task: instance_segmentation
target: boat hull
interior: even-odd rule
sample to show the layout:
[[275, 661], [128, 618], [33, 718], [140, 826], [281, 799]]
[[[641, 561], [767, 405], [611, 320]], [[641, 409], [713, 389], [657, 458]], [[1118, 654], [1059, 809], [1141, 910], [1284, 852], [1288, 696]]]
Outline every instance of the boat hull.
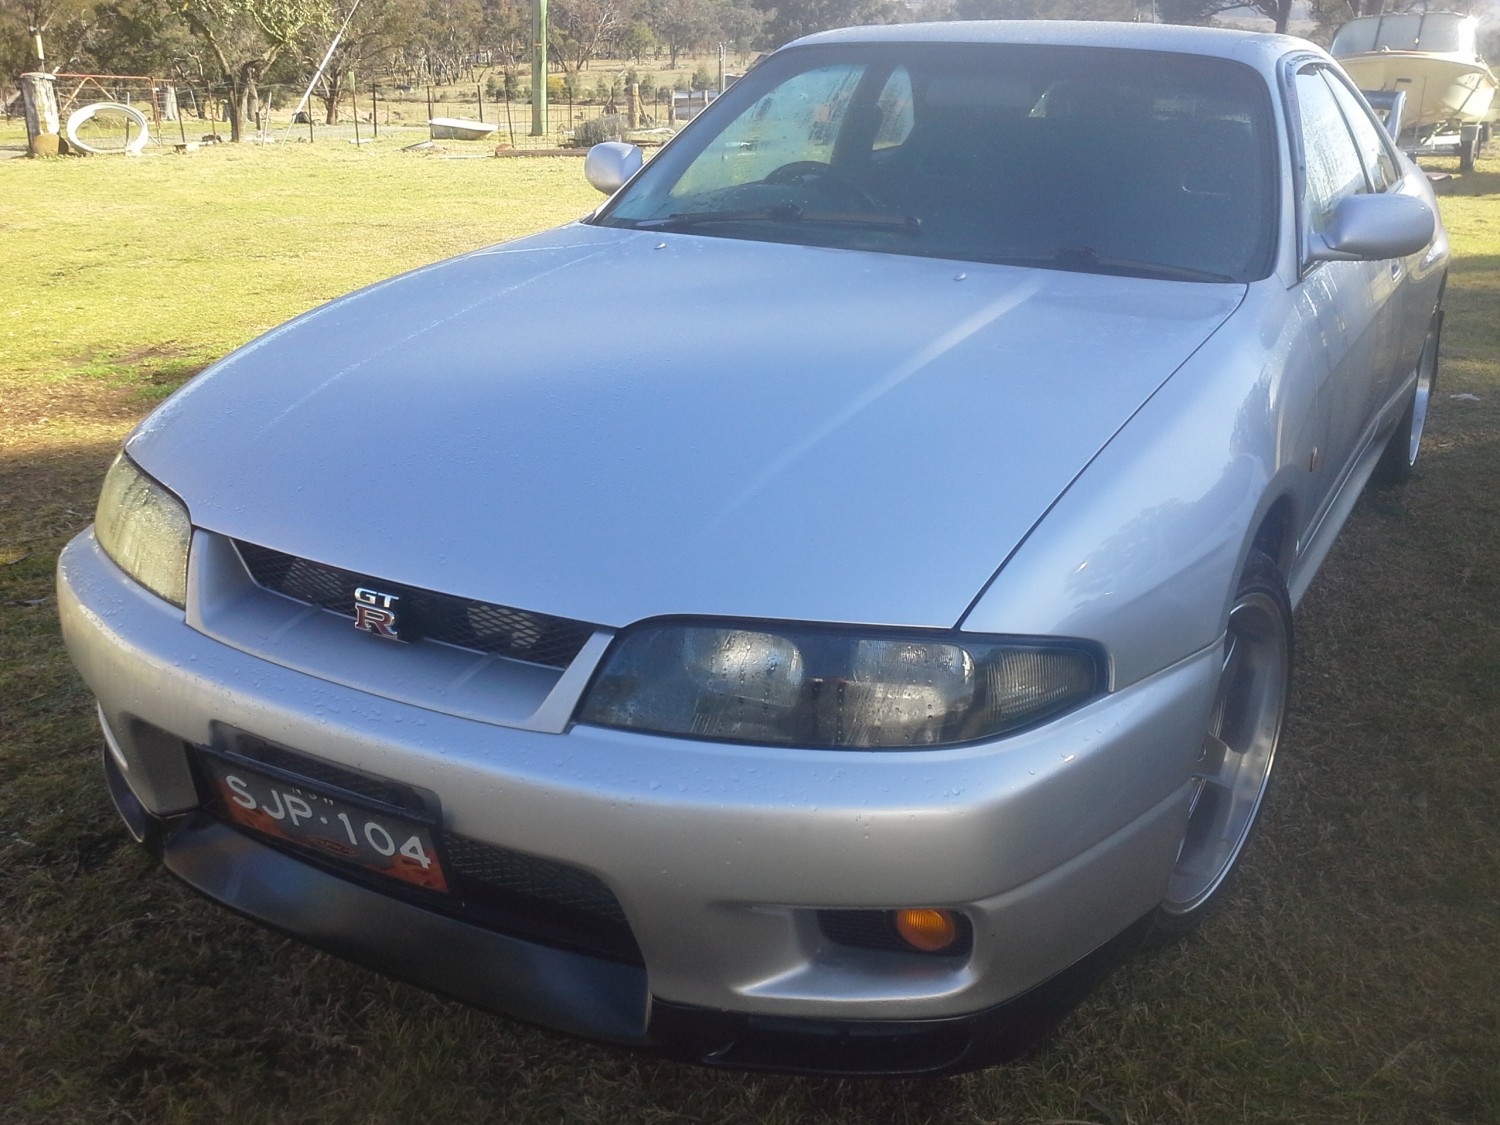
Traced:
[[1473, 60], [1453, 59], [1421, 52], [1381, 51], [1344, 57], [1338, 60], [1361, 90], [1405, 91], [1407, 95], [1405, 122], [1411, 128], [1420, 129], [1447, 124], [1456, 125], [1477, 124], [1494, 119], [1496, 86], [1495, 77], [1486, 66]]
[[432, 139], [482, 140], [497, 130], [498, 125], [462, 119], [448, 118], [430, 118], [428, 122]]

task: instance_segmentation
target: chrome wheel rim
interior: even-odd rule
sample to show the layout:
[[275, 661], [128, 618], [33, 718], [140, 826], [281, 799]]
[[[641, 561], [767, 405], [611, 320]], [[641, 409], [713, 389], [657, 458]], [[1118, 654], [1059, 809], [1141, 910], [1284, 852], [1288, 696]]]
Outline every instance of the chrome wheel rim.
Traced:
[[1416, 386], [1412, 406], [1412, 418], [1409, 433], [1408, 464], [1414, 465], [1418, 456], [1431, 394], [1434, 386], [1437, 363], [1436, 339], [1429, 333], [1419, 362]]
[[1269, 780], [1284, 713], [1288, 680], [1290, 644], [1284, 614], [1278, 601], [1267, 592], [1252, 589], [1242, 594], [1231, 612], [1218, 689], [1207, 732], [1194, 775], [1194, 785], [1184, 837], [1161, 909], [1171, 914], [1187, 914], [1198, 908], [1216, 891], [1235, 864], [1259, 812]]

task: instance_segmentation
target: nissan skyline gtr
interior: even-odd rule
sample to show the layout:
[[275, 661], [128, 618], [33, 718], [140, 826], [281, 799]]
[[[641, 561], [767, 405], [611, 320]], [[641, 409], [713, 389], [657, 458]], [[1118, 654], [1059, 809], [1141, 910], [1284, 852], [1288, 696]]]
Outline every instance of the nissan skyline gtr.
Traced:
[[584, 220], [413, 271], [317, 308], [240, 349], [175, 393], [129, 437], [105, 479], [95, 522], [62, 552], [57, 582], [65, 643], [98, 702], [107, 788], [131, 833], [179, 880], [241, 914], [394, 976], [543, 1027], [713, 1066], [842, 1074], [946, 1072], [997, 1062], [1031, 1045], [1134, 941], [1183, 934], [1227, 896], [1273, 775], [1290, 678], [1294, 611], [1365, 485], [1410, 476], [1435, 380], [1449, 247], [1430, 187], [1327, 53], [1295, 37], [1187, 27], [1010, 21], [872, 27], [815, 34], [770, 54], [649, 161], [623, 142], [591, 150], [586, 173], [610, 198]]

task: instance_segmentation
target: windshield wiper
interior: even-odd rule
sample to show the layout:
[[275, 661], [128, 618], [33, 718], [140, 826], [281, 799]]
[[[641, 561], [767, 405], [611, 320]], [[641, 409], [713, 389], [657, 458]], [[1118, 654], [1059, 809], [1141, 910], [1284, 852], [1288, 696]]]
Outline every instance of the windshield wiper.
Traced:
[[1235, 277], [1215, 272], [1151, 261], [1098, 255], [1091, 247], [1074, 246], [1061, 248], [1052, 253], [1020, 256], [1001, 256], [989, 259], [1001, 264], [1050, 266], [1075, 271], [1168, 280], [1216, 282], [1234, 282]]
[[914, 216], [900, 216], [869, 212], [823, 211], [805, 209], [794, 203], [784, 203], [768, 207], [745, 210], [728, 210], [675, 213], [663, 218], [639, 220], [633, 223], [634, 229], [653, 230], [671, 230], [718, 223], [763, 222], [799, 222], [898, 231], [916, 235], [920, 230], [920, 219]]

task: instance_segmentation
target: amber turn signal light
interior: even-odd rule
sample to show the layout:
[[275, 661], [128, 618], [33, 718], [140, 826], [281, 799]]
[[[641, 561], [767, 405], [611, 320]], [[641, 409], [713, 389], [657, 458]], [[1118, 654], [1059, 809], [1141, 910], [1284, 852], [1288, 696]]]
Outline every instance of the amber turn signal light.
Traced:
[[959, 940], [960, 930], [957, 917], [951, 910], [923, 909], [904, 909], [895, 912], [895, 928], [900, 937], [914, 948], [926, 952], [941, 952], [953, 946]]

